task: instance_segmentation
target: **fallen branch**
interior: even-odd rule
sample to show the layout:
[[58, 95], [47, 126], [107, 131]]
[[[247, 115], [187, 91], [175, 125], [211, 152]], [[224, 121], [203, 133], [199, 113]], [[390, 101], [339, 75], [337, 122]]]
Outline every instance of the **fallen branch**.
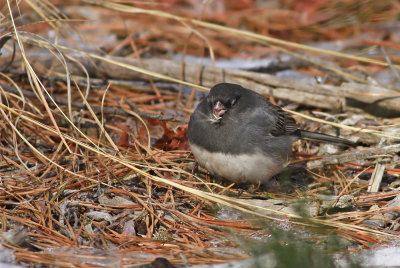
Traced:
[[384, 155], [391, 155], [400, 152], [400, 144], [394, 144], [396, 145], [391, 145], [383, 147], [371, 148], [359, 151], [359, 150], [352, 152], [339, 155], [335, 155], [316, 160], [311, 161], [307, 163], [307, 168], [311, 169], [320, 168], [325, 167], [323, 166], [330, 165], [341, 164], [345, 163], [369, 158], [380, 157]]
[[[128, 69], [127, 65], [156, 73], [175, 79], [210, 87], [220, 82], [227, 82], [238, 83], [259, 93], [265, 95], [273, 96], [280, 99], [315, 107], [334, 110], [345, 110], [351, 107], [361, 108], [369, 112], [386, 116], [400, 116], [400, 94], [392, 90], [375, 86], [352, 83], [346, 83], [341, 86], [323, 85], [310, 83], [305, 81], [283, 78], [267, 74], [238, 70], [226, 69], [190, 64], [182, 64], [174, 61], [156, 58], [148, 59], [142, 59], [140, 63], [136, 59], [116, 57], [102, 57], [90, 58], [91, 54], [85, 55], [76, 53], [66, 52], [69, 56], [74, 58], [87, 69], [90, 77], [99, 77], [104, 79], [147, 80], [149, 75]], [[64, 73], [64, 67], [59, 64], [51, 53], [31, 53], [28, 58], [36, 64], [41, 64], [49, 69], [59, 73]], [[84, 76], [81, 66], [69, 62], [69, 68], [72, 74]], [[160, 78], [153, 77], [154, 80], [160, 80]]]

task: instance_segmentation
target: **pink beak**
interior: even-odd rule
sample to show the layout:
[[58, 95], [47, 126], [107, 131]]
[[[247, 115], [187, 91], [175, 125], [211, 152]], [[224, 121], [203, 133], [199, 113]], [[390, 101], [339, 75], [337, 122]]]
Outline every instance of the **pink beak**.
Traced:
[[217, 101], [213, 108], [213, 111], [216, 116], [221, 117], [227, 112], [225, 111], [227, 111], [225, 106], [219, 101]]

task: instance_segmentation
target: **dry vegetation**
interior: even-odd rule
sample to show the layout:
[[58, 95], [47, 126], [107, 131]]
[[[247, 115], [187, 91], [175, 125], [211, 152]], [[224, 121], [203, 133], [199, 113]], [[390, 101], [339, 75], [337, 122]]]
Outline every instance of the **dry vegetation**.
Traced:
[[[272, 241], [267, 238], [277, 231], [270, 226], [279, 226], [286, 230], [304, 231], [308, 235], [295, 238], [322, 245], [332, 234], [349, 243], [340, 249], [325, 249], [327, 253], [353, 251], [394, 243], [400, 236], [399, 168], [400, 111], [399, 92], [400, 6], [397, 1], [293, 1], [189, 1], [93, 1], [0, 0], [0, 238], [4, 252], [9, 254], [0, 261], [30, 265], [83, 266], [129, 266], [148, 263], [159, 257], [166, 257], [171, 263], [188, 265], [221, 263], [248, 258], [253, 252], [244, 246], [249, 238], [265, 237], [264, 243], [287, 243], [284, 238]], [[211, 177], [204, 172], [192, 173], [194, 161], [189, 150], [186, 131], [188, 119], [199, 100], [212, 84], [224, 81], [236, 82], [270, 96], [272, 100], [292, 111], [303, 128], [333, 134], [340, 131], [342, 135], [360, 143], [356, 148], [342, 149], [301, 141], [293, 146], [293, 164], [308, 165], [305, 171], [281, 176], [274, 185], [246, 191], [238, 197], [239, 187]], [[270, 58], [270, 62], [250, 69], [244, 64]], [[239, 60], [230, 62], [228, 70], [217, 64], [222, 58]], [[184, 57], [198, 60], [184, 65]], [[325, 161], [323, 155], [341, 154]], [[284, 76], [282, 70], [291, 71], [291, 78]]]

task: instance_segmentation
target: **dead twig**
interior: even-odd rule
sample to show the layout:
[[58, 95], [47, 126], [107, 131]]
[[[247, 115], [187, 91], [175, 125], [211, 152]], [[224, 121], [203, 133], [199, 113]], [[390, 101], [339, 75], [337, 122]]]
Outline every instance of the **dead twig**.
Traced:
[[380, 157], [384, 155], [391, 155], [400, 152], [400, 144], [394, 144], [396, 145], [391, 145], [383, 147], [375, 148], [371, 148], [360, 151], [359, 150], [352, 152], [339, 155], [335, 155], [316, 160], [311, 161], [307, 163], [307, 168], [311, 169], [322, 168], [327, 165], [341, 164], [358, 160]]

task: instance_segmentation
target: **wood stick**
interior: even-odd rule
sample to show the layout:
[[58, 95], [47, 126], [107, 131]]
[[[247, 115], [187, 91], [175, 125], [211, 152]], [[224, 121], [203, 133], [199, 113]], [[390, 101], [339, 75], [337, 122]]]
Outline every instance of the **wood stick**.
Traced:
[[400, 152], [400, 144], [391, 145], [382, 147], [370, 148], [363, 150], [358, 150], [353, 152], [345, 153], [340, 155], [336, 155], [330, 156], [320, 159], [311, 161], [307, 163], [307, 168], [312, 169], [321, 168], [327, 165], [342, 164], [348, 162], [370, 158], [381, 157], [381, 156], [390, 155]]
[[[346, 110], [350, 107], [355, 107], [390, 117], [395, 116], [400, 116], [400, 93], [384, 88], [375, 86], [353, 83], [348, 83], [338, 86], [315, 84], [299, 80], [295, 80], [262, 73], [209, 67], [192, 64], [183, 64], [165, 59], [154, 58], [138, 60], [130, 58], [112, 57], [106, 57], [116, 61], [168, 76], [175, 79], [181, 79], [193, 83], [199, 81], [202, 86], [211, 87], [217, 83], [224, 82], [238, 83], [261, 94], [292, 102], [314, 107], [333, 110]], [[66, 52], [69, 56], [74, 58], [86, 68], [90, 76], [106, 79], [141, 80], [148, 80], [149, 76], [125, 68], [99, 59], [94, 59], [82, 54]], [[51, 53], [46, 52], [28, 54], [28, 59], [36, 65], [42, 64], [45, 70], [51, 70], [61, 73], [65, 72], [64, 68]], [[72, 62], [68, 63], [71, 74], [85, 76], [80, 66]]]

